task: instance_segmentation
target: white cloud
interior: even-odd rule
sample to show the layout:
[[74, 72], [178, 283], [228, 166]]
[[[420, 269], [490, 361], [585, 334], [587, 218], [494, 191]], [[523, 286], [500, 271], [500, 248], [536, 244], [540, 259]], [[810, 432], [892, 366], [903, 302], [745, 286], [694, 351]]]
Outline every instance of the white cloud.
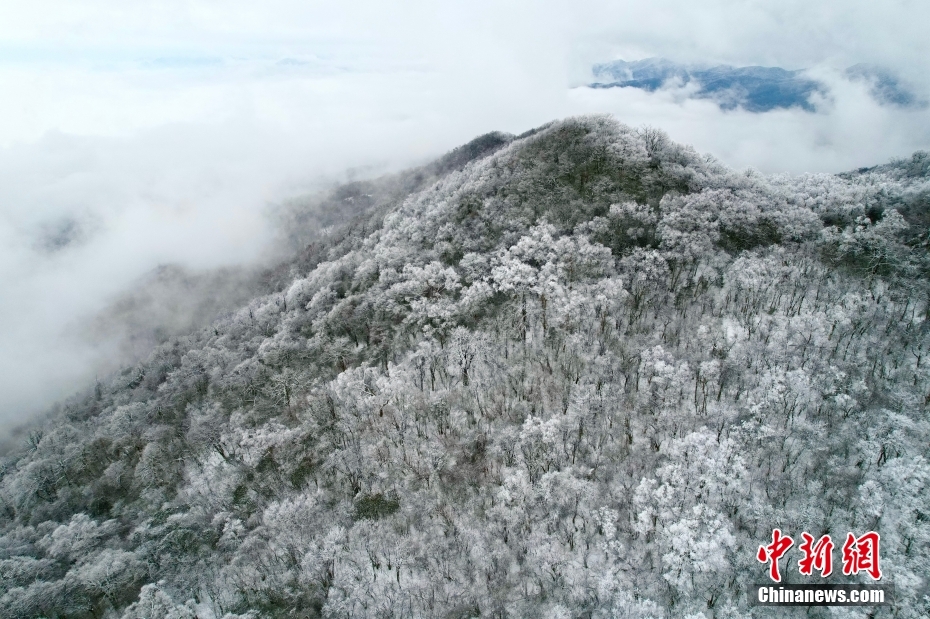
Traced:
[[684, 89], [670, 88], [651, 93], [632, 88], [597, 89], [575, 88], [570, 92], [576, 107], [586, 111], [609, 111], [630, 125], [650, 124], [664, 129], [676, 140], [695, 145], [700, 151], [709, 153], [735, 168], [753, 167], [766, 172], [835, 172], [883, 163], [896, 156], [904, 156], [930, 145], [930, 116], [925, 109], [904, 109], [882, 106], [868, 94], [868, 84], [848, 81], [833, 70], [822, 69], [810, 72], [812, 76], [829, 86], [830, 96], [815, 101], [819, 110], [813, 114], [796, 108], [775, 110], [761, 114], [739, 110], [723, 111], [714, 101], [689, 99]]
[[[66, 339], [67, 330], [158, 263], [176, 261], [202, 267], [255, 259], [270, 236], [261, 214], [269, 203], [354, 167], [396, 168], [424, 160], [492, 129], [517, 132], [569, 114], [609, 111], [626, 123], [655, 125], [736, 167], [754, 166], [765, 171], [839, 170], [881, 162], [929, 145], [928, 113], [880, 108], [859, 85], [837, 78], [839, 70], [860, 61], [890, 66], [926, 91], [928, 44], [923, 32], [930, 8], [906, 2], [803, 3], [687, 2], [403, 2], [166, 2], [144, 5], [106, 0], [75, 3], [7, 0], [0, 9], [0, 214], [0, 421], [19, 418], [67, 392], [94, 373], [99, 353]], [[678, 60], [814, 68], [834, 89], [834, 102], [817, 115], [787, 110], [760, 114], [721, 111], [710, 101], [690, 101], [670, 92], [570, 89], [593, 62], [654, 55]], [[76, 243], [50, 254], [37, 248], [36, 237], [72, 220], [86, 227]]]

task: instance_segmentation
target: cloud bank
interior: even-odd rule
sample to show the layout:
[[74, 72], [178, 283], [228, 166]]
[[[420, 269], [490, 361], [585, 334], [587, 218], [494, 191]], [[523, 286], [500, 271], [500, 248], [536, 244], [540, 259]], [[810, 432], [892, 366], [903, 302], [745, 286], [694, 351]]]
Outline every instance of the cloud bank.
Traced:
[[[315, 2], [169, 2], [143, 7], [106, 0], [75, 3], [10, 1], [0, 9], [0, 254], [0, 427], [28, 418], [118, 362], [119, 351], [91, 346], [79, 331], [157, 266], [177, 262], [194, 271], [255, 262], [272, 251], [275, 236], [266, 216], [270, 205], [346, 177], [372, 175], [420, 163], [491, 129], [518, 133], [553, 119], [581, 113], [609, 112], [630, 125], [654, 125], [737, 168], [754, 167], [766, 172], [838, 171], [874, 164], [930, 146], [928, 110], [881, 104], [874, 94], [879, 78], [850, 79], [845, 68], [861, 63], [886, 67], [913, 85], [915, 96], [926, 98], [928, 45], [921, 26], [930, 20], [930, 7], [904, 2], [851, 2], [835, 9], [798, 2], [761, 3], [609, 2], [409, 2], [397, 7], [367, 0], [349, 5]], [[687, 88], [594, 90], [584, 87], [593, 63], [622, 58], [634, 60], [659, 56], [676, 62], [809, 68], [805, 75], [829, 86], [829, 94], [812, 93], [815, 112], [783, 108], [758, 115], [690, 97]]]

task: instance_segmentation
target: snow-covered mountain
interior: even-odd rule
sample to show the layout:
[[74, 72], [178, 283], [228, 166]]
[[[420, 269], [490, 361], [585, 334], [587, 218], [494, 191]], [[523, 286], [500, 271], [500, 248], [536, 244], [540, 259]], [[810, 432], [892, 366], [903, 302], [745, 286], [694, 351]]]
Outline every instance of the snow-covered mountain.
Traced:
[[[815, 534], [878, 530], [885, 579], [896, 584], [895, 617], [926, 617], [930, 547], [930, 372], [928, 368], [930, 160], [926, 154], [849, 174], [769, 177], [733, 171], [652, 129], [635, 130], [602, 116], [554, 122], [519, 137], [490, 133], [419, 171], [341, 188], [288, 211], [296, 254], [260, 279], [263, 293], [201, 330], [167, 340], [146, 358], [63, 404], [0, 467], [0, 608], [4, 617], [733, 617], [749, 615], [748, 591], [768, 573], [755, 556], [775, 528]], [[837, 569], [827, 582], [849, 581]], [[788, 582], [804, 581], [790, 565]]]

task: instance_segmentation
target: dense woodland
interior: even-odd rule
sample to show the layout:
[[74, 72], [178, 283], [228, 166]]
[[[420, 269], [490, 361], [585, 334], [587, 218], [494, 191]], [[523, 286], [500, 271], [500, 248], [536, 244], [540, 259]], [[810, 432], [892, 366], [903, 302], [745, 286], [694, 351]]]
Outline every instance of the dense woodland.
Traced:
[[[8, 618], [467, 617], [545, 618], [930, 617], [930, 258], [930, 155], [841, 175], [775, 176], [733, 171], [652, 129], [634, 130], [602, 116], [554, 122], [518, 138], [494, 133], [458, 150], [424, 173], [347, 185], [316, 205], [369, 199], [350, 222], [334, 225], [264, 279], [265, 293], [199, 331], [170, 339], [141, 361], [62, 405], [0, 464], [0, 614]], [[768, 573], [755, 554], [778, 526], [791, 535], [879, 531], [884, 581], [895, 583], [899, 602], [886, 608], [752, 608], [747, 591]], [[803, 582], [793, 550], [781, 565], [787, 582]], [[327, 221], [318, 209], [303, 220]], [[836, 569], [829, 582], [850, 581]]]

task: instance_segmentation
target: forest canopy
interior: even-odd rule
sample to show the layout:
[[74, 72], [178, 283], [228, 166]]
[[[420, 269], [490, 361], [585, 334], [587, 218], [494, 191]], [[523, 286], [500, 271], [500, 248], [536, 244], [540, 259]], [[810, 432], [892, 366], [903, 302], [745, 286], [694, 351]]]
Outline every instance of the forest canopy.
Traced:
[[[734, 171], [653, 129], [635, 129], [596, 115], [553, 122], [521, 136], [492, 133], [413, 173], [343, 187], [286, 216], [326, 233], [294, 238], [295, 254], [263, 279], [264, 292], [206, 328], [167, 340], [147, 357], [57, 407], [19, 450], [0, 459], [0, 608], [5, 617], [541, 617], [754, 617], [748, 594], [767, 574], [755, 554], [776, 527], [815, 534], [879, 530], [884, 578], [896, 586], [896, 606], [844, 610], [844, 617], [930, 615], [930, 373], [927, 356], [930, 312], [930, 157], [926, 154], [840, 175], [773, 176]], [[349, 222], [333, 213], [351, 201]], [[839, 572], [825, 581], [848, 582]]]

